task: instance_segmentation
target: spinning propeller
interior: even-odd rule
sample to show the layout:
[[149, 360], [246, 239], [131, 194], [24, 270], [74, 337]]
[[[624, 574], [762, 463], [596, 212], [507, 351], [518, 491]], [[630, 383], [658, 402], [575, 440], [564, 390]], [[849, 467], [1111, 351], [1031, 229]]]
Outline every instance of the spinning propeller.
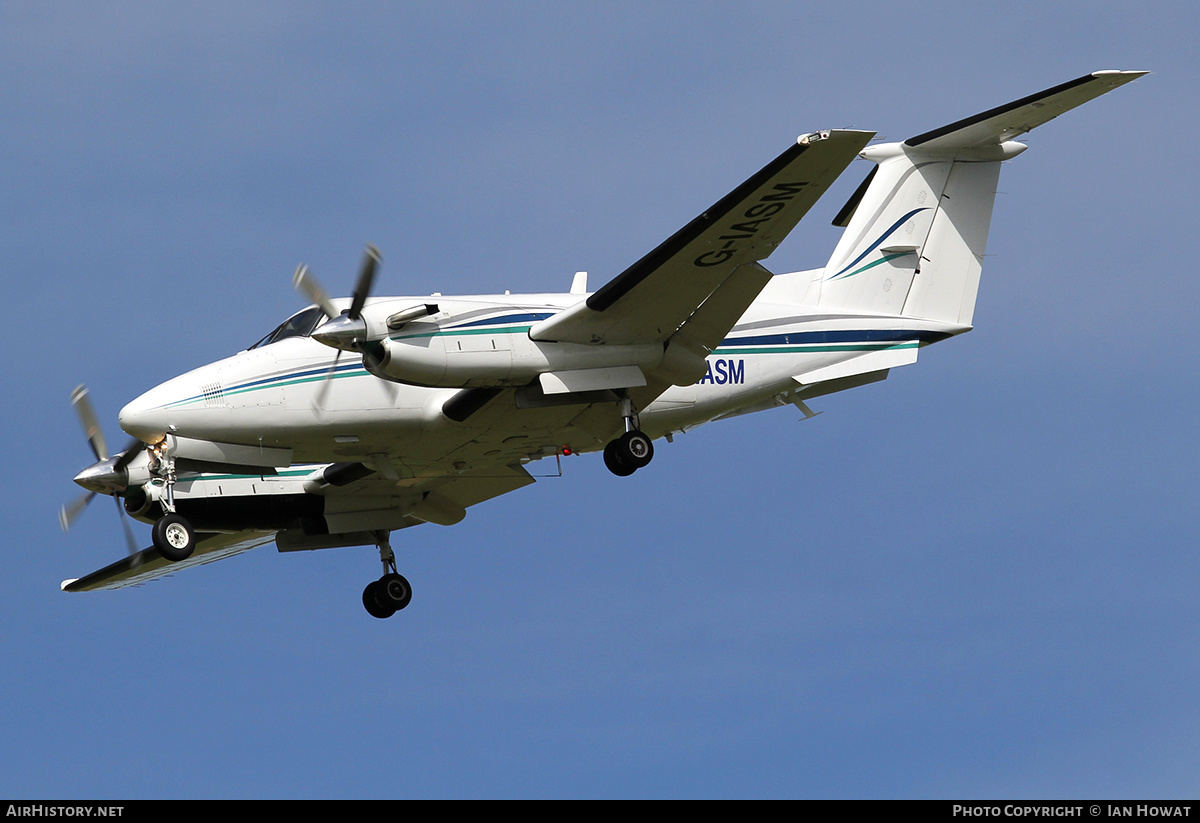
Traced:
[[135, 437], [123, 451], [110, 457], [105, 440], [96, 415], [90, 401], [87, 387], [80, 385], [71, 393], [71, 400], [82, 425], [90, 446], [98, 462], [84, 469], [74, 478], [76, 483], [88, 490], [85, 494], [60, 508], [59, 518], [62, 529], [66, 532], [97, 494], [111, 495], [116, 504], [130, 554], [137, 552], [136, 542], [127, 521], [120, 497], [128, 487], [128, 466], [141, 452], [146, 445]]
[[322, 409], [330, 381], [336, 371], [342, 351], [357, 351], [368, 332], [366, 324], [362, 317], [362, 310], [371, 291], [376, 272], [381, 261], [380, 253], [375, 246], [368, 244], [364, 256], [349, 308], [341, 313], [337, 310], [328, 294], [304, 264], [299, 265], [292, 280], [296, 289], [321, 308], [330, 319], [314, 330], [310, 337], [339, 351], [324, 378], [316, 398], [316, 406]]
[[299, 265], [292, 280], [296, 288], [315, 303], [331, 318], [311, 333], [313, 338], [326, 345], [346, 351], [356, 351], [360, 342], [367, 334], [366, 324], [360, 315], [370, 293], [375, 275], [381, 259], [378, 249], [368, 244], [349, 308], [340, 313], [333, 304], [328, 294], [311, 273], [306, 265]]

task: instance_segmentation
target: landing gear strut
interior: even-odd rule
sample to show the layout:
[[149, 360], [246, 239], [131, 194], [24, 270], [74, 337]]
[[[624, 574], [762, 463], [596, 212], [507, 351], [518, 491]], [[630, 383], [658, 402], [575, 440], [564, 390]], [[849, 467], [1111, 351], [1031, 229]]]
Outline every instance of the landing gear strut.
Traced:
[[362, 594], [363, 605], [371, 616], [382, 619], [390, 617], [396, 612], [406, 607], [411, 600], [412, 594], [411, 586], [405, 577], [397, 573], [394, 554], [391, 549], [386, 532], [380, 532], [377, 536], [380, 555], [384, 570], [383, 576], [367, 585]]
[[618, 476], [627, 476], [649, 464], [653, 457], [654, 451], [652, 439], [637, 428], [638, 421], [630, 397], [626, 396], [619, 401], [625, 428], [624, 434], [609, 442], [605, 447], [603, 452], [605, 464], [612, 473]]
[[165, 503], [166, 513], [155, 522], [152, 531], [153, 545], [166, 560], [173, 562], [181, 561], [189, 557], [195, 548], [196, 538], [195, 532], [189, 522], [175, 511], [173, 488], [176, 478], [174, 459], [168, 456], [165, 460], [165, 484], [166, 490]]

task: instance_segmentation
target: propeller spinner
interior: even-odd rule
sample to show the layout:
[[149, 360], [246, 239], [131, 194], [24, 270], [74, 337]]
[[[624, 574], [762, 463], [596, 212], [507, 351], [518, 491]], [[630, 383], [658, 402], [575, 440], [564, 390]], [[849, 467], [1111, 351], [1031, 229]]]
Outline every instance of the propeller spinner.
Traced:
[[301, 265], [297, 268], [293, 281], [296, 288], [321, 308], [331, 319], [315, 329], [311, 336], [320, 343], [345, 351], [356, 351], [367, 332], [366, 324], [362, 317], [362, 310], [371, 291], [376, 272], [382, 260], [378, 250], [374, 245], [367, 245], [349, 309], [338, 313], [328, 294], [311, 273], [306, 265]]
[[60, 508], [59, 521], [64, 532], [68, 531], [98, 493], [112, 496], [116, 504], [130, 554], [138, 551], [119, 496], [129, 488], [128, 465], [145, 449], [145, 443], [135, 438], [129, 444], [124, 451], [112, 456], [108, 454], [107, 445], [85, 386], [80, 385], [71, 393], [71, 400], [97, 462], [77, 474], [74, 479], [77, 484], [88, 490], [85, 494]]

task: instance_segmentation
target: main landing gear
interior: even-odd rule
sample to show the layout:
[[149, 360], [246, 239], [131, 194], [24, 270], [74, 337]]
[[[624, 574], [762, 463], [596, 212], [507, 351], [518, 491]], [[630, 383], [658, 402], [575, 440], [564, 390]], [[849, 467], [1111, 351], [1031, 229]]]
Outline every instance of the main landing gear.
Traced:
[[649, 437], [635, 428], [606, 444], [603, 453], [605, 464], [612, 473], [618, 476], [628, 476], [638, 469], [647, 465], [653, 457], [653, 444]]
[[380, 557], [383, 564], [384, 573], [382, 577], [368, 584], [363, 592], [362, 599], [364, 607], [371, 616], [382, 619], [390, 617], [396, 612], [406, 607], [411, 600], [412, 594], [411, 586], [406, 578], [396, 572], [395, 558], [385, 530], [377, 535]]
[[637, 428], [637, 419], [630, 399], [627, 395], [621, 399], [620, 404], [622, 417], [624, 421], [625, 433], [608, 443], [603, 450], [604, 461], [607, 468], [617, 476], [627, 476], [649, 464], [653, 458], [654, 450], [651, 438]]

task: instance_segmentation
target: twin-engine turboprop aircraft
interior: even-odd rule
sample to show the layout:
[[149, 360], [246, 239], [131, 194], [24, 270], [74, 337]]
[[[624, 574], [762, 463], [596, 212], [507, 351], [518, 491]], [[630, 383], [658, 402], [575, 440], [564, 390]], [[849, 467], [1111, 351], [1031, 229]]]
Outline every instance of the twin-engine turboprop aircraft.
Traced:
[[[64, 591], [119, 588], [275, 541], [280, 552], [365, 544], [378, 546], [385, 574], [365, 587], [362, 600], [369, 614], [386, 618], [409, 603], [412, 589], [397, 569], [388, 534], [420, 523], [455, 524], [472, 505], [534, 483], [524, 464], [550, 456], [600, 451], [611, 472], [624, 477], [649, 465], [656, 441], [711, 421], [791, 403], [809, 417], [813, 398], [885, 379], [891, 369], [915, 362], [921, 347], [970, 330], [1000, 164], [1025, 150], [1018, 136], [1145, 73], [1100, 71], [898, 143], [869, 144], [871, 131], [831, 130], [806, 134], [749, 179], [597, 291], [589, 293], [582, 272], [566, 294], [370, 297], [380, 254], [370, 246], [351, 299], [331, 299], [303, 265], [294, 282], [313, 304], [289, 318], [247, 350], [165, 382], [124, 406], [119, 425], [137, 439], [111, 457], [83, 387], [72, 397], [98, 461], [74, 478], [89, 493], [61, 511], [65, 529], [96, 493], [111, 495], [132, 517], [153, 525], [153, 547], [138, 551], [125, 523], [130, 556], [89, 575], [62, 583]], [[876, 165], [833, 222], [845, 231], [824, 268], [772, 276], [761, 264], [857, 155]]]

